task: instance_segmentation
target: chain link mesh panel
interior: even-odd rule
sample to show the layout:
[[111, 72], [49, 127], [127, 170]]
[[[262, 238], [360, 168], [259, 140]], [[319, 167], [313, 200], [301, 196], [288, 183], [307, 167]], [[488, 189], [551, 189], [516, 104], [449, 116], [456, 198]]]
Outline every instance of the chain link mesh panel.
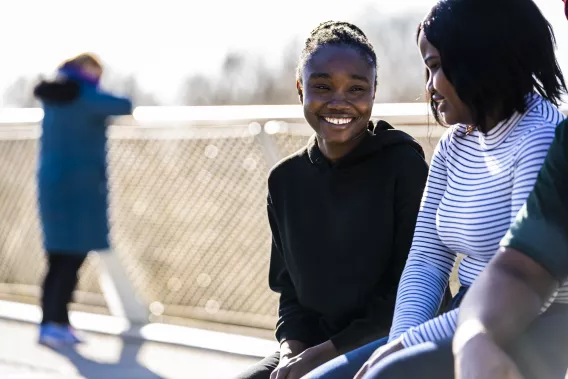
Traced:
[[[197, 319], [223, 323], [272, 329], [275, 324], [278, 296], [270, 291], [267, 280], [270, 245], [270, 232], [266, 214], [266, 178], [269, 168], [258, 131], [246, 125], [227, 127], [178, 127], [166, 128], [112, 127], [109, 134], [109, 166], [111, 238], [113, 247], [138, 293], [151, 310], [153, 321], [170, 321], [176, 319]], [[38, 302], [39, 288], [45, 269], [45, 261], [37, 212], [37, 196], [35, 176], [38, 147], [37, 138], [13, 139], [3, 137], [0, 142], [0, 296], [33, 302]], [[108, 313], [97, 277], [97, 256], [92, 254], [82, 269], [75, 306], [94, 312]], [[279, 157], [287, 156], [306, 145], [310, 131], [303, 125], [303, 133], [281, 132], [268, 136]], [[430, 157], [436, 140], [424, 138], [421, 142]]]
[[134, 285], [141, 293], [155, 315], [201, 318], [222, 322], [244, 325], [272, 327], [276, 310], [276, 298], [267, 288], [267, 271], [269, 260], [270, 233], [266, 217], [266, 175], [268, 170], [256, 137], [244, 129], [241, 137], [217, 135], [193, 139], [135, 140], [112, 139], [110, 143], [109, 163], [112, 195], [111, 212], [113, 245], [119, 253]]

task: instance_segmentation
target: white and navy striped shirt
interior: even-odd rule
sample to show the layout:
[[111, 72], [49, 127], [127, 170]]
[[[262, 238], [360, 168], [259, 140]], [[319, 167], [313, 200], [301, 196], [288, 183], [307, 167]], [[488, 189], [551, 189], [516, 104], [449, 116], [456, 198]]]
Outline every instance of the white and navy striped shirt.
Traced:
[[[459, 280], [462, 285], [470, 286], [499, 248], [499, 242], [505, 234], [531, 191], [554, 135], [556, 126], [565, 116], [542, 96], [535, 94], [527, 97], [527, 110], [524, 114], [516, 113], [508, 119], [500, 123], [487, 134], [474, 131], [466, 136], [464, 126], [455, 126], [449, 129], [440, 140], [433, 156], [427, 183], [418, 217], [412, 245], [399, 287], [390, 341], [403, 334], [403, 345], [410, 346], [429, 341], [437, 341], [453, 337], [457, 322], [457, 309], [435, 318], [458, 253], [466, 255], [459, 266]], [[568, 291], [561, 291], [554, 301], [568, 302]]]

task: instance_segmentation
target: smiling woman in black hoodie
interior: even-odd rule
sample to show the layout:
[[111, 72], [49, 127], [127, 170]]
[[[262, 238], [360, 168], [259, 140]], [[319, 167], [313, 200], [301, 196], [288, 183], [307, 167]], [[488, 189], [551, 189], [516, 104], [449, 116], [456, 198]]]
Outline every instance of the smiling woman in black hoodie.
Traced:
[[276, 329], [276, 336], [282, 346], [279, 352], [264, 359], [237, 378], [298, 378], [336, 356], [388, 335], [394, 309], [398, 283], [407, 258], [428, 170], [421, 147], [413, 138], [381, 121], [375, 127], [370, 121], [377, 83], [375, 51], [363, 32], [354, 25], [343, 22], [326, 22], [314, 29], [307, 40], [300, 58], [297, 77], [297, 88], [306, 119], [315, 132], [305, 148], [276, 165], [269, 175], [268, 215], [273, 237], [269, 278], [270, 288], [280, 294], [279, 318]]

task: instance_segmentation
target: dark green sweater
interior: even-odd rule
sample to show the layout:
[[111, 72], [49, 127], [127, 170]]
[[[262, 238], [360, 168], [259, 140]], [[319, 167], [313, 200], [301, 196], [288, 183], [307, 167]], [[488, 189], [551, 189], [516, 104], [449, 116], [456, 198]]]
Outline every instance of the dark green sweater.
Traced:
[[311, 138], [307, 147], [276, 165], [269, 175], [268, 215], [273, 236], [269, 281], [271, 289], [281, 294], [276, 336], [279, 341], [298, 340], [313, 346], [330, 339], [340, 352], [346, 352], [388, 334], [394, 310], [398, 283], [409, 252], [418, 211], [428, 171], [421, 146], [406, 133], [392, 129], [388, 124], [382, 122], [354, 150], [337, 162], [331, 164], [319, 150], [315, 137]]

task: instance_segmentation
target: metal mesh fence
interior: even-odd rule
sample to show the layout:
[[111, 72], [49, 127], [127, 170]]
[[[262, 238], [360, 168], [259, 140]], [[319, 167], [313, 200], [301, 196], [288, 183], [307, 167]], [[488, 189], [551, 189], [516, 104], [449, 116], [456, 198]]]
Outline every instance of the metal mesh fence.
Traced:
[[[269, 139], [270, 146], [247, 125], [230, 127], [176, 127], [150, 130], [139, 127], [113, 127], [109, 134], [109, 158], [111, 239], [113, 247], [125, 267], [128, 277], [153, 314], [153, 320], [195, 319], [272, 329], [274, 325], [277, 309], [277, 296], [270, 291], [267, 284], [270, 241], [270, 232], [266, 216], [266, 175], [272, 163], [266, 158], [266, 147], [274, 150], [281, 159], [306, 145], [307, 133], [283, 133], [263, 136]], [[38, 148], [37, 138], [4, 138], [0, 139], [0, 296], [37, 303], [40, 285], [45, 267], [38, 217], [35, 174]], [[92, 255], [82, 269], [75, 306], [97, 312], [108, 313], [97, 278], [97, 256]], [[421, 142], [430, 157], [436, 139], [422, 138]]]

